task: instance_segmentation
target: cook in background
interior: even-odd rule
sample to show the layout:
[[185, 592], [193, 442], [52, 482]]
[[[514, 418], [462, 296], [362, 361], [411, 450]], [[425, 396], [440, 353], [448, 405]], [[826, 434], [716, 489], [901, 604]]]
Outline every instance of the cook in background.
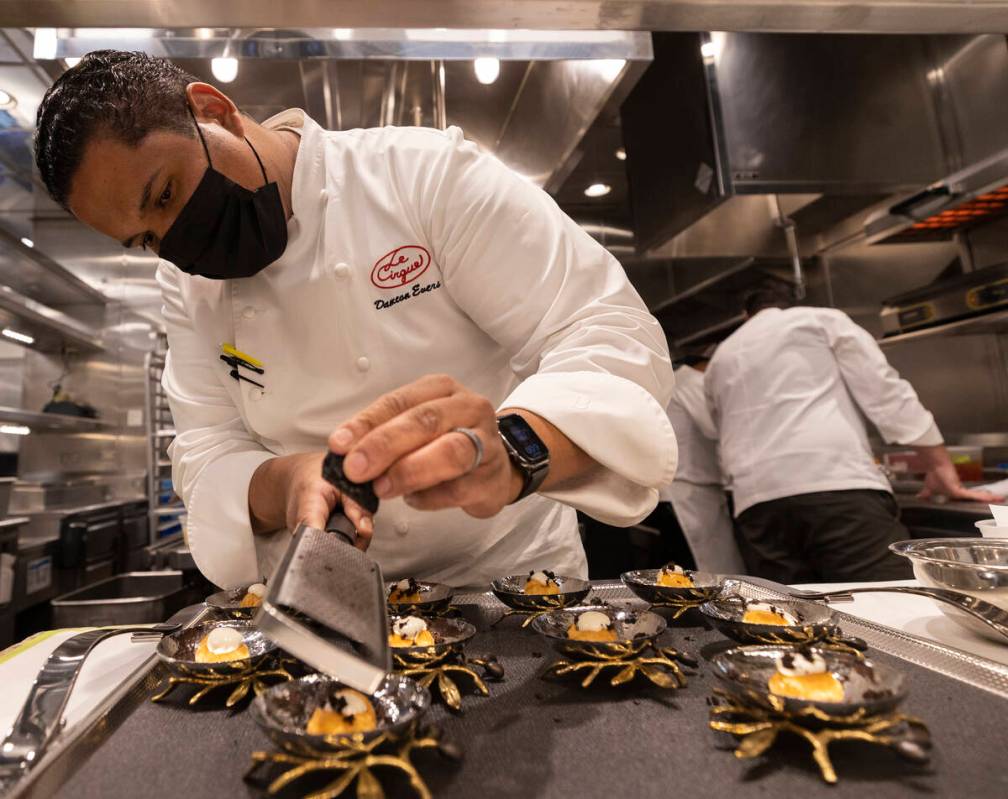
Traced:
[[[664, 336], [617, 262], [543, 192], [462, 137], [461, 131], [395, 127], [330, 133], [295, 108], [259, 124], [241, 112], [227, 96], [168, 61], [136, 53], [104, 51], [89, 54], [58, 78], [38, 107], [36, 162], [50, 195], [82, 221], [128, 246], [145, 246], [165, 258], [158, 269], [169, 348], [163, 379], [178, 433], [170, 449], [174, 483], [188, 510], [188, 542], [199, 569], [221, 587], [253, 582], [270, 573], [299, 520], [320, 527], [341, 497], [319, 474], [327, 446], [345, 456], [344, 471], [352, 482], [373, 481], [382, 506], [374, 519], [350, 501], [343, 506], [388, 577], [415, 576], [457, 585], [485, 584], [493, 576], [543, 568], [578, 576], [587, 571], [574, 508], [613, 524], [630, 525], [647, 515], [676, 466], [675, 436], [664, 412], [674, 381]], [[224, 342], [261, 361], [262, 374], [220, 360]], [[506, 450], [501, 437], [509, 430], [529, 456], [523, 464]]]
[[736, 574], [744, 572], [744, 564], [736, 541], [724, 486], [724, 480], [718, 454], [717, 434], [704, 390], [704, 374], [710, 359], [704, 355], [691, 355], [682, 359], [675, 371], [676, 384], [667, 412], [676, 435], [679, 451], [679, 464], [674, 480], [661, 488], [659, 508], [666, 506], [662, 527], [662, 536], [673, 540], [684, 535], [697, 569], [718, 574]]
[[746, 301], [747, 321], [717, 348], [705, 374], [705, 390], [719, 437], [723, 467], [732, 487], [739, 545], [749, 573], [786, 583], [899, 579], [911, 577], [909, 565], [886, 549], [890, 542], [911, 537], [900, 520], [890, 484], [873, 459], [864, 417], [874, 423], [885, 442], [913, 447], [927, 463], [926, 495], [941, 493], [950, 498], [986, 502], [998, 499], [992, 495], [963, 488], [932, 415], [923, 407], [912, 387], [889, 365], [874, 338], [841, 311], [827, 308], [794, 307], [779, 289], [755, 291]]

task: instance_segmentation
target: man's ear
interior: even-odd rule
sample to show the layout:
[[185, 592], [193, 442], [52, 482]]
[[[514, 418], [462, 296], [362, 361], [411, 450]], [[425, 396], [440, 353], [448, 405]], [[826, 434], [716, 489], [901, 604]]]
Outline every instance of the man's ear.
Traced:
[[240, 137], [245, 136], [243, 117], [232, 100], [212, 85], [200, 82], [195, 82], [187, 85], [186, 90], [187, 99], [197, 121], [204, 124], [215, 123], [234, 135]]

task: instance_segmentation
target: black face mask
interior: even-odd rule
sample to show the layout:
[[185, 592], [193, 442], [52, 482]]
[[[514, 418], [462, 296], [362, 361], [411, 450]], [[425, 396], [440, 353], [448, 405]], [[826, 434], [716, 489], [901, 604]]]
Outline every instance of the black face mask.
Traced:
[[263, 165], [254, 147], [245, 139], [254, 154], [263, 174], [264, 185], [254, 192], [235, 183], [213, 168], [206, 143], [198, 124], [197, 130], [209, 164], [199, 184], [163, 238], [159, 250], [160, 257], [171, 262], [184, 272], [213, 279], [233, 279], [253, 276], [280, 257], [287, 246], [287, 230], [286, 217], [276, 182], [268, 182]]

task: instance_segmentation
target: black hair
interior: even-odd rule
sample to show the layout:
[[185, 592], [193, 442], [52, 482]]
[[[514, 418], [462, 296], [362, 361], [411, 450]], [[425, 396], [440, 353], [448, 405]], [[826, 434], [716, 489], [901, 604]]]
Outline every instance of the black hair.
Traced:
[[779, 284], [766, 284], [746, 294], [743, 300], [744, 311], [748, 317], [752, 317], [761, 310], [769, 308], [790, 308], [793, 303], [790, 290]]
[[699, 354], [686, 354], [674, 361], [673, 366], [677, 368], [680, 366], [684, 366], [695, 367], [701, 365], [710, 361], [710, 356]]
[[196, 134], [185, 91], [187, 85], [198, 79], [168, 60], [137, 52], [102, 50], [86, 54], [77, 65], [63, 73], [46, 92], [38, 109], [35, 139], [35, 159], [43, 182], [52, 199], [66, 208], [72, 181], [80, 165], [87, 143], [97, 134], [107, 134], [130, 146], [137, 146], [151, 131], [166, 130], [192, 137]]

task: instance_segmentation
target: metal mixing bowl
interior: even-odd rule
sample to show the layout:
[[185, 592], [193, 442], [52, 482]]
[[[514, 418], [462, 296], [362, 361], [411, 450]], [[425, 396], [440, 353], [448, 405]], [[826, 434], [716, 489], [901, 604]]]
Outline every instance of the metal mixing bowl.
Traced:
[[[947, 589], [977, 597], [1008, 612], [1008, 540], [976, 538], [937, 538], [900, 541], [890, 545], [890, 550], [910, 560], [916, 578], [923, 586]], [[943, 602], [936, 602], [937, 606], [951, 619], [972, 631], [1003, 644], [1005, 640], [994, 633], [982, 622]]]

